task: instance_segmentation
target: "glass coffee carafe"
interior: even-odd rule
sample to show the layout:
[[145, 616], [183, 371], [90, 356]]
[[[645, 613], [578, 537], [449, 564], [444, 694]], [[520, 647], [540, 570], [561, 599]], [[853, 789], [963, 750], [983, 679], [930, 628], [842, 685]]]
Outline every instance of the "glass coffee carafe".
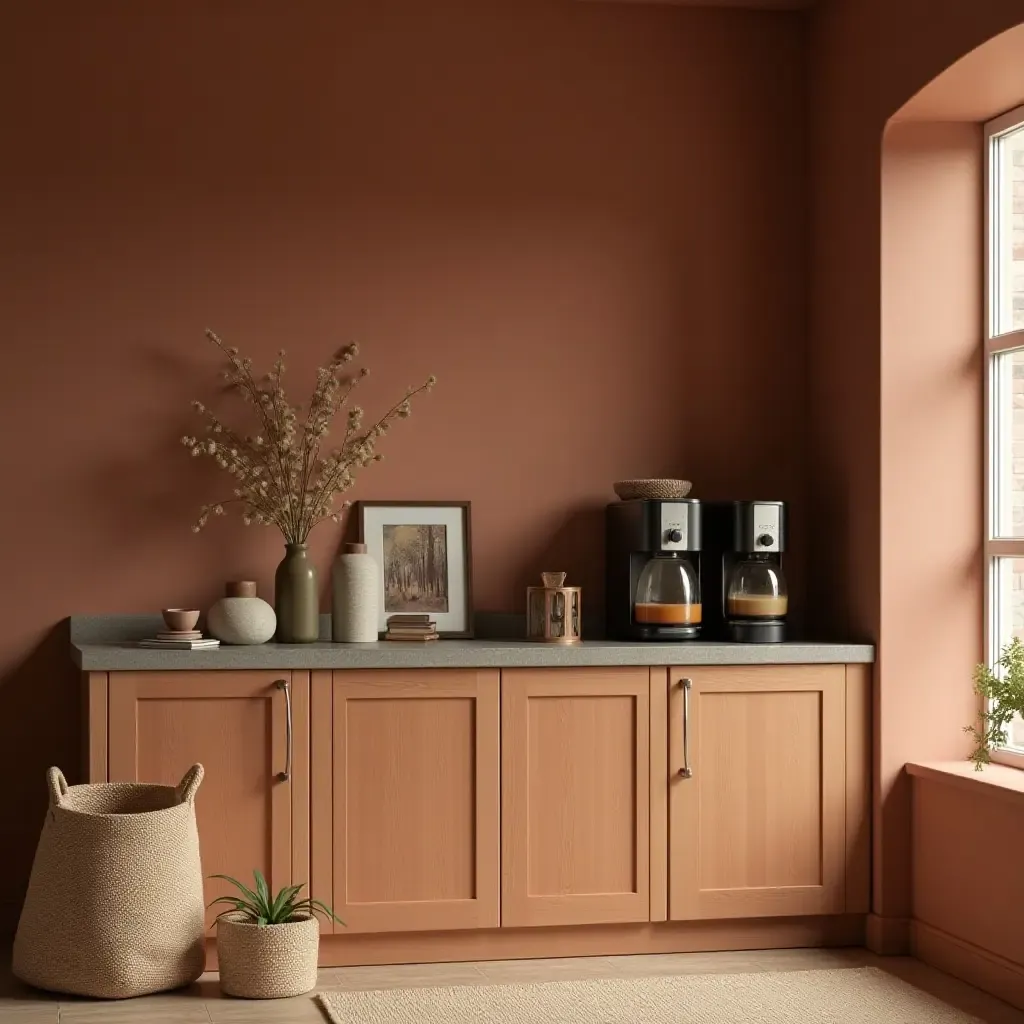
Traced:
[[733, 564], [729, 573], [726, 594], [726, 614], [729, 619], [759, 620], [763, 621], [783, 619], [788, 612], [788, 595], [785, 577], [776, 556], [765, 553], [753, 553], [744, 556]]
[[639, 577], [634, 601], [634, 619], [637, 624], [654, 627], [664, 627], [667, 631], [673, 628], [698, 626], [701, 621], [701, 603], [699, 577], [696, 569], [688, 558], [677, 552], [663, 552], [650, 558]]

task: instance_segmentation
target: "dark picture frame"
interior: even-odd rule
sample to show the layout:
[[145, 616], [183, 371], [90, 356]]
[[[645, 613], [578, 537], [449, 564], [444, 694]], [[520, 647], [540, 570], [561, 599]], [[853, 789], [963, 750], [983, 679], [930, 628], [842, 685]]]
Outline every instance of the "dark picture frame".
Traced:
[[[398, 613], [424, 612], [436, 621], [439, 637], [450, 639], [470, 639], [473, 634], [471, 501], [357, 501], [354, 507], [358, 540], [378, 562], [382, 583], [378, 597], [378, 633], [384, 633], [387, 615]], [[414, 559], [403, 553], [414, 551]]]

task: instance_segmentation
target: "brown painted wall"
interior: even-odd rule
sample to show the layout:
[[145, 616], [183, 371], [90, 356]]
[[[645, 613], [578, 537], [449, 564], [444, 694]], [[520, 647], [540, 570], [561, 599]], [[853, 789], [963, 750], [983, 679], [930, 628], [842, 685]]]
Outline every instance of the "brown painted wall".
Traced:
[[[981, 324], [977, 301], [981, 264], [971, 237], [981, 200], [976, 173], [954, 154], [938, 165], [935, 194], [976, 195], [975, 211], [960, 205], [931, 228], [921, 220], [930, 199], [914, 195], [911, 164], [922, 137], [895, 136], [897, 147], [887, 155], [884, 201], [882, 136], [889, 119], [921, 89], [971, 49], [1024, 20], [1018, 0], [966, 5], [956, 0], [833, 0], [814, 13], [811, 24], [811, 165], [815, 192], [812, 227], [809, 391], [812, 446], [808, 465], [817, 517], [810, 605], [822, 626], [871, 638], [880, 645], [876, 682], [876, 789], [874, 911], [885, 916], [904, 919], [910, 914], [910, 787], [899, 771], [907, 760], [962, 754], [961, 737], [949, 731], [963, 720], [970, 665], [980, 656], [979, 605], [979, 522], [979, 461], [968, 445], [980, 437], [977, 368]], [[930, 283], [912, 264], [934, 244], [938, 273]], [[953, 444], [945, 457], [918, 444], [915, 432]], [[909, 305], [930, 295], [936, 306], [916, 322]], [[944, 612], [930, 624], [920, 610], [930, 594]], [[968, 248], [952, 254], [946, 247], [957, 240]], [[893, 302], [883, 305], [883, 276]], [[962, 144], [967, 129], [948, 129]], [[975, 110], [976, 120], [999, 112]]]
[[[207, 324], [263, 362], [282, 344], [302, 385], [332, 346], [357, 337], [374, 372], [363, 403], [371, 410], [432, 371], [441, 384], [387, 440], [385, 463], [368, 473], [353, 497], [473, 500], [477, 607], [518, 610], [528, 578], [542, 568], [568, 569], [593, 604], [601, 602], [601, 508], [616, 477], [684, 474], [702, 496], [755, 494], [789, 499], [802, 537], [805, 456], [803, 51], [801, 15], [546, 2], [344, 4], [182, 0], [161, 4], [67, 2], [6, 12], [0, 95], [5, 157], [0, 163], [0, 304], [4, 570], [0, 648], [0, 744], [13, 777], [0, 795], [1, 899], [11, 912], [20, 899], [43, 806], [43, 769], [53, 762], [74, 770], [79, 725], [76, 684], [52, 625], [71, 612], [138, 611], [211, 602], [224, 579], [243, 573], [268, 585], [281, 552], [278, 538], [223, 520], [197, 539], [188, 530], [196, 508], [224, 483], [189, 459], [175, 440], [192, 425], [188, 400], [213, 394], [215, 361], [201, 335]], [[322, 528], [314, 552], [325, 569], [338, 531]], [[800, 603], [800, 543], [791, 564]]]

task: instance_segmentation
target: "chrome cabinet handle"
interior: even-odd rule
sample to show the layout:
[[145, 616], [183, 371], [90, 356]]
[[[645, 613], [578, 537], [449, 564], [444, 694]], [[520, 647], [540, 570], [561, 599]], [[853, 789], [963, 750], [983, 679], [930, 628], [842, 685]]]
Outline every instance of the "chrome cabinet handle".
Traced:
[[683, 766], [679, 768], [677, 773], [680, 778], [687, 779], [691, 778], [693, 773], [689, 764], [688, 741], [688, 729], [690, 694], [692, 687], [692, 679], [684, 678], [679, 681], [679, 686], [683, 691], [682, 735], [683, 739]]
[[275, 684], [277, 688], [284, 691], [286, 706], [286, 762], [285, 769], [276, 776], [278, 781], [285, 782], [289, 780], [292, 772], [293, 742], [293, 718], [290, 686], [288, 680], [280, 679]]

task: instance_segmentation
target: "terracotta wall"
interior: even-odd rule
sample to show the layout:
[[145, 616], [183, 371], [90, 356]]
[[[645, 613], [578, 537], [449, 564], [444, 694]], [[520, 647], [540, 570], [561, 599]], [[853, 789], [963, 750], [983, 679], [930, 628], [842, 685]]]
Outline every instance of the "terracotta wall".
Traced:
[[[899, 122], [888, 126], [882, 155], [881, 548], [881, 643], [877, 669], [882, 683], [876, 711], [879, 780], [899, 780], [906, 761], [965, 757], [970, 747], [962, 728], [975, 719], [976, 703], [970, 683], [973, 667], [982, 658], [983, 576], [981, 553], [983, 466], [983, 362], [981, 341], [983, 253], [983, 138], [979, 124]], [[908, 862], [910, 834], [898, 798], [883, 806], [880, 827], [886, 841], [877, 864], [879, 878], [891, 878], [887, 867]]]
[[[1019, 783], [1014, 789], [998, 788], [971, 779], [916, 777], [913, 781], [913, 950], [918, 957], [993, 993], [1019, 1007], [1024, 1005], [1024, 947], [1016, 909], [1024, 898], [1024, 881], [1020, 869], [1020, 851], [1024, 838], [1024, 817], [1020, 814], [1024, 796]], [[1014, 772], [1018, 769], [987, 769], [985, 774]]]
[[[518, 610], [528, 578], [541, 568], [568, 569], [593, 604], [602, 598], [601, 508], [616, 477], [686, 475], [704, 496], [755, 494], [792, 500], [798, 546], [791, 561], [799, 604], [805, 461], [803, 52], [801, 15], [587, 4], [562, 0], [369, 4], [96, 0], [86, 6], [68, 2], [6, 10], [0, 95], [5, 157], [0, 163], [0, 325], [5, 595], [0, 600], [0, 745], [13, 776], [0, 791], [1, 901], [8, 921], [19, 901], [43, 807], [43, 769], [53, 762], [73, 770], [78, 756], [77, 684], [53, 625], [69, 613], [133, 611], [210, 603], [224, 579], [243, 574], [268, 585], [281, 552], [278, 539], [223, 520], [197, 539], [188, 530], [197, 506], [224, 486], [175, 444], [192, 423], [188, 400], [213, 396], [216, 361], [201, 335], [208, 324], [263, 363], [283, 344], [299, 383], [334, 346], [356, 337], [373, 371], [363, 402], [370, 411], [433, 371], [441, 383], [387, 439], [385, 462], [366, 476], [353, 497], [473, 500], [476, 603], [484, 610]], [[339, 533], [325, 527], [315, 541], [316, 558], [326, 567]]]
[[[826, 626], [871, 638], [879, 644], [876, 689], [874, 912], [883, 918], [875, 932], [905, 939], [910, 906], [910, 787], [899, 771], [909, 759], [962, 756], [964, 739], [956, 730], [968, 703], [969, 665], [981, 655], [978, 609], [980, 558], [979, 501], [979, 462], [969, 443], [979, 437], [976, 352], [982, 327], [976, 305], [981, 265], [969, 236], [981, 202], [975, 174], [956, 153], [977, 129], [951, 128], [938, 165], [914, 155], [919, 145], [943, 142], [939, 136], [892, 135], [896, 144], [883, 161], [883, 133], [890, 118], [962, 55], [1024, 19], [1018, 0], [966, 5], [956, 0], [831, 0], [816, 10], [811, 23], [811, 166], [815, 192], [812, 231], [809, 395], [812, 444], [808, 465], [817, 527], [810, 603]], [[930, 104], [929, 119], [980, 121], [1012, 105], [1013, 73], [996, 89], [981, 71], [945, 94], [973, 99], [945, 117], [935, 116], [942, 104]], [[914, 194], [914, 163], [922, 174], [932, 173], [935, 195], [976, 190], [974, 211], [959, 204], [931, 226], [921, 220], [931, 199]], [[935, 280], [915, 265], [931, 247]], [[934, 434], [950, 446], [946, 455], [926, 443]], [[920, 320], [911, 306], [930, 294], [937, 307], [920, 306]], [[939, 610], [933, 619], [924, 609], [931, 600]], [[969, 248], [950, 251], [956, 239]]]

